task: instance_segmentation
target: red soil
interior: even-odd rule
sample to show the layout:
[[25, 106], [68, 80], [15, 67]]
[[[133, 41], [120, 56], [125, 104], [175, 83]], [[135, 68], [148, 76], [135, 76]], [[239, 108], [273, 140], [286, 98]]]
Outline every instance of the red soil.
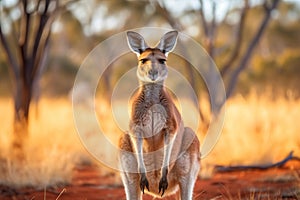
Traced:
[[[300, 199], [300, 164], [295, 162], [290, 162], [290, 163], [281, 168], [270, 169], [262, 171], [256, 170], [235, 172], [215, 173], [210, 179], [204, 180], [198, 179], [195, 186], [194, 193], [194, 199], [198, 200], [199, 199]], [[39, 200], [42, 199], [50, 200], [54, 199], [65, 200], [78, 199], [82, 200], [86, 199], [91, 200], [95, 199], [100, 200], [120, 200], [125, 199], [125, 194], [121, 184], [115, 184], [116, 180], [115, 174], [101, 175], [95, 166], [84, 166], [74, 170], [74, 177], [71, 185], [63, 187], [48, 189], [45, 191], [38, 191], [30, 189], [15, 190], [4, 186], [0, 186], [0, 199], [3, 200], [14, 199], [12, 200], [35, 199]], [[142, 199], [149, 200], [153, 198], [145, 194]], [[174, 197], [163, 198], [166, 199], [174, 199]]]

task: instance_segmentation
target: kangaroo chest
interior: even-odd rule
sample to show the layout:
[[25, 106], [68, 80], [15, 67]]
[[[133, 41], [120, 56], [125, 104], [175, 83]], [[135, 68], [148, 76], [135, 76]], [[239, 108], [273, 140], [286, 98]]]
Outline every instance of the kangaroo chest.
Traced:
[[168, 119], [168, 105], [166, 100], [162, 94], [158, 92], [154, 92], [150, 90], [151, 91], [145, 91], [141, 93], [133, 104], [133, 112], [131, 125], [135, 132], [139, 134], [145, 139], [151, 137], [158, 136], [165, 127]]
[[165, 129], [167, 118], [167, 113], [165, 107], [160, 104], [154, 104], [144, 110], [141, 114], [141, 119], [139, 125], [140, 126], [142, 127], [143, 131], [143, 137], [146, 138], [155, 136], [161, 132], [164, 127]]

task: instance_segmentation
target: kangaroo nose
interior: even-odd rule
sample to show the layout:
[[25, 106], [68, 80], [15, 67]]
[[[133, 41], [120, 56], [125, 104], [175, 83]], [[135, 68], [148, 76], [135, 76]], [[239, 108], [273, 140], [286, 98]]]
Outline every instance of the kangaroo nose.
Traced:
[[151, 69], [149, 72], [149, 74], [153, 75], [157, 75], [158, 73], [158, 71], [156, 70]]
[[158, 71], [156, 70], [151, 69], [150, 71], [149, 69], [149, 74], [152, 80], [155, 80], [156, 79], [158, 75]]

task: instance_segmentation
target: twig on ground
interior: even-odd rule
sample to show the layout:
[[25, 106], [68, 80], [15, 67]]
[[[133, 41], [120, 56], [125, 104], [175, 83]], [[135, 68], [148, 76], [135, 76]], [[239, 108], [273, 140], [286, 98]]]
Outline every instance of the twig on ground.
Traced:
[[227, 172], [236, 171], [251, 170], [255, 170], [253, 169], [260, 170], [264, 170], [277, 167], [281, 167], [289, 161], [294, 160], [300, 161], [300, 158], [295, 156], [293, 156], [293, 151], [291, 151], [285, 158], [278, 162], [269, 164], [261, 165], [242, 165], [232, 166], [216, 165], [214, 168], [215, 171], [220, 172]]
[[58, 200], [62, 194], [66, 191], [66, 188], [64, 188], [57, 197], [56, 200]]

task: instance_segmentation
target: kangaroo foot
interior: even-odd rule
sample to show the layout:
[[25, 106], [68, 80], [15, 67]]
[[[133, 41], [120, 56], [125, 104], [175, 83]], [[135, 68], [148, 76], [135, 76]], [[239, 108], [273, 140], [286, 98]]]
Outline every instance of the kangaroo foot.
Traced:
[[167, 189], [168, 185], [167, 177], [165, 176], [163, 176], [160, 181], [159, 184], [159, 194], [162, 190], [161, 198], [163, 196], [166, 189]]
[[145, 174], [143, 173], [141, 174], [140, 183], [140, 188], [144, 195], [144, 192], [145, 186], [149, 192], [150, 191], [149, 188], [149, 183], [147, 179]]

